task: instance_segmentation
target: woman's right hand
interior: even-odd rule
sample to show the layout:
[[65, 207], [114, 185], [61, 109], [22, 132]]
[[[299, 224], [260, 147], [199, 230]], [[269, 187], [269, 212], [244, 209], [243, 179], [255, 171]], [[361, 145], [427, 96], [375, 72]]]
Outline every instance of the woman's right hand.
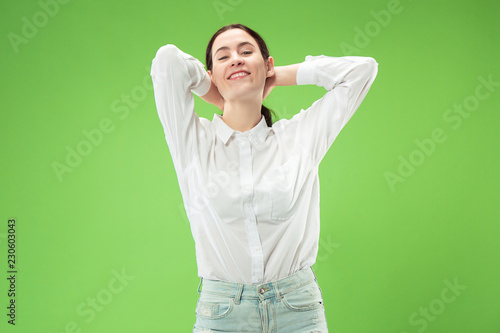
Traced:
[[224, 102], [225, 102], [222, 96], [218, 90], [214, 82], [212, 80], [211, 85], [211, 86], [208, 92], [204, 96], [200, 96], [203, 100], [218, 107], [220, 110], [224, 111]]

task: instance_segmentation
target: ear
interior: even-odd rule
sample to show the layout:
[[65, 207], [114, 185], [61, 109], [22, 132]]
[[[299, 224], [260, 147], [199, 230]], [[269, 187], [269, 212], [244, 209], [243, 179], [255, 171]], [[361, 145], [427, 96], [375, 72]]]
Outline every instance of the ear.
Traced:
[[216, 81], [215, 83], [215, 77], [214, 77], [212, 72], [209, 70], [207, 70], [207, 72], [211, 80], [215, 85]]
[[267, 66], [267, 70], [266, 77], [270, 77], [274, 76], [275, 73], [274, 68], [274, 60], [272, 56], [269, 56], [269, 57], [266, 64]]

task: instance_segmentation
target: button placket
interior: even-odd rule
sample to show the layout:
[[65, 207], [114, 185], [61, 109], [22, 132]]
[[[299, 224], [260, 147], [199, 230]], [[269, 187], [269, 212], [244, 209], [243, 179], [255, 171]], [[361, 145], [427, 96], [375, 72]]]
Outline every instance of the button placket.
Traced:
[[245, 224], [247, 233], [248, 243], [252, 260], [252, 283], [260, 283], [263, 279], [263, 253], [257, 226], [256, 221], [255, 213], [253, 209], [253, 181], [251, 148], [248, 136], [242, 134], [239, 139], [240, 143], [240, 184], [242, 191], [243, 210], [245, 219]]

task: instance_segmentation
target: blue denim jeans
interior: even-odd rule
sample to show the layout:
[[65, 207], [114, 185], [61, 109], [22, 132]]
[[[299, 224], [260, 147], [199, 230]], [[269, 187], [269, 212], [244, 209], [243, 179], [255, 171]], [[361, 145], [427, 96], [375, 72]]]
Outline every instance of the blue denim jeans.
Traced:
[[196, 308], [196, 321], [194, 325], [193, 333], [218, 332], [234, 333], [247, 332], [274, 333], [297, 333], [328, 332], [321, 290], [311, 267], [306, 267], [296, 273], [277, 281], [258, 285], [243, 284], [220, 281], [201, 279], [200, 287], [203, 281], [202, 290], [198, 287], [200, 295]]

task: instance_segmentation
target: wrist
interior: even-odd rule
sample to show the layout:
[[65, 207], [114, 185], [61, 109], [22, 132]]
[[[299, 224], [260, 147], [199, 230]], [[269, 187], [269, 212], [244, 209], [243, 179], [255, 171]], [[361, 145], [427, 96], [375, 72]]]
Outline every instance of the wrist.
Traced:
[[284, 66], [279, 66], [275, 67], [275, 72], [273, 85], [276, 86], [283, 86], [296, 85], [297, 83], [296, 76], [297, 78], [297, 71], [300, 65], [300, 63], [296, 64]]

